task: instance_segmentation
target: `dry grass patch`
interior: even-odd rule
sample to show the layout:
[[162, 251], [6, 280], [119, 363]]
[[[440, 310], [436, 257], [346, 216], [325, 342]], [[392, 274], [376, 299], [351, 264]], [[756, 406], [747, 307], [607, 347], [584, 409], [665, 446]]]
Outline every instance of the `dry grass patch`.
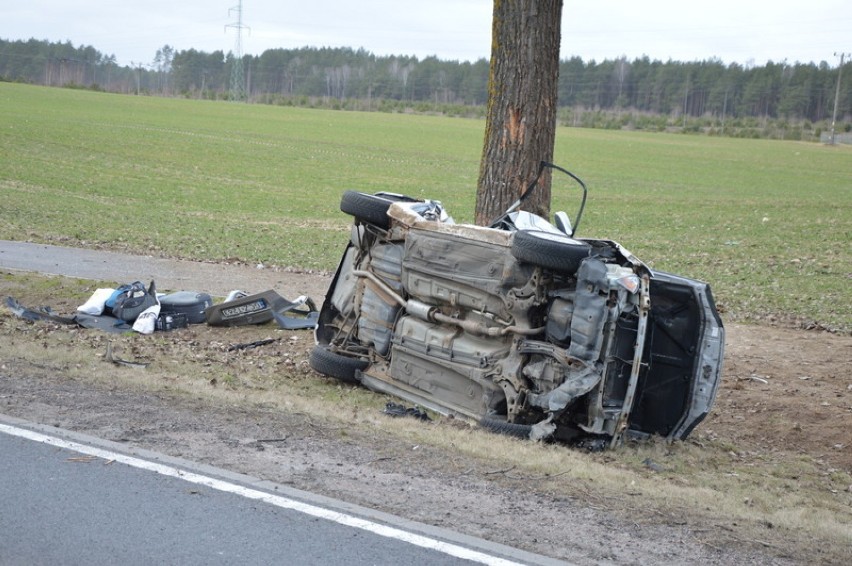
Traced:
[[[550, 497], [572, 499], [638, 524], [692, 525], [711, 546], [737, 540], [783, 553], [791, 546], [805, 552], [820, 550], [822, 558], [841, 557], [852, 541], [852, 477], [848, 470], [826, 467], [815, 456], [776, 452], [751, 452], [740, 448], [735, 440], [697, 430], [689, 441], [671, 444], [659, 441], [629, 443], [615, 450], [593, 453], [553, 444], [539, 444], [491, 434], [458, 420], [432, 415], [432, 422], [390, 417], [382, 413], [387, 397], [318, 376], [308, 367], [307, 358], [314, 341], [310, 331], [283, 331], [271, 326], [224, 329], [200, 325], [169, 333], [114, 335], [44, 322], [31, 323], [16, 318], [5, 308], [0, 310], [0, 361], [7, 372], [36, 366], [61, 379], [85, 381], [99, 387], [162, 394], [201, 400], [213, 406], [225, 406], [310, 416], [310, 422], [381, 453], [399, 445], [436, 451], [435, 472], [462, 475]], [[86, 297], [99, 284], [71, 279], [17, 274], [1, 277], [0, 296], [13, 295], [29, 306], [50, 303], [58, 310], [73, 311], [75, 298]], [[150, 363], [144, 370], [116, 365], [105, 360], [108, 343], [117, 359]], [[272, 344], [246, 350], [229, 350], [231, 345], [272, 338]]]

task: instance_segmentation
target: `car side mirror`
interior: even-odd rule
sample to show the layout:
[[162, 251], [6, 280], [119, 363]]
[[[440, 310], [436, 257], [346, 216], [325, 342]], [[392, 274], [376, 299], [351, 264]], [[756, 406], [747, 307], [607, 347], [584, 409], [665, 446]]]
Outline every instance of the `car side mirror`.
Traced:
[[554, 223], [557, 228], [568, 236], [570, 237], [573, 236], [574, 230], [571, 223], [570, 219], [567, 214], [563, 211], [555, 212], [554, 219]]

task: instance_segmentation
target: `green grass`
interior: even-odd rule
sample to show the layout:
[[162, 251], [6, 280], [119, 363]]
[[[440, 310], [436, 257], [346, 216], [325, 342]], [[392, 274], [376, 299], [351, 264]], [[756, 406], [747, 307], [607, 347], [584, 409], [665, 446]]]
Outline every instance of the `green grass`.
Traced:
[[[345, 189], [393, 191], [443, 200], [457, 221], [471, 221], [485, 122], [443, 117], [333, 111], [128, 96], [0, 83], [0, 238], [109, 248], [194, 259], [217, 260], [232, 258], [275, 265], [330, 270], [336, 265], [350, 219], [338, 211], [339, 197]], [[728, 320], [764, 320], [768, 317], [852, 331], [852, 148], [803, 143], [559, 128], [554, 160], [584, 178], [591, 192], [579, 235], [615, 239], [654, 267], [709, 281]], [[575, 212], [578, 192], [554, 185], [554, 209]]]

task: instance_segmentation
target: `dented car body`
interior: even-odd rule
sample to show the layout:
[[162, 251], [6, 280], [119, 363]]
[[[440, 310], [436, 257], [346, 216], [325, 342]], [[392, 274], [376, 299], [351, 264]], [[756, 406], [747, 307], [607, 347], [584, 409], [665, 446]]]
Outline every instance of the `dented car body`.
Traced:
[[340, 208], [355, 217], [350, 238], [319, 315], [311, 366], [318, 372], [384, 392], [445, 415], [467, 418], [498, 432], [539, 439], [549, 438], [601, 448], [618, 444], [627, 435], [684, 439], [711, 409], [720, 379], [725, 333], [707, 283], [651, 270], [615, 241], [573, 237], [583, 209], [582, 204], [573, 226], [565, 214], [557, 213], [555, 225], [535, 215], [511, 209], [490, 227], [453, 224], [439, 203], [386, 194], [371, 195], [349, 191], [345, 193]]

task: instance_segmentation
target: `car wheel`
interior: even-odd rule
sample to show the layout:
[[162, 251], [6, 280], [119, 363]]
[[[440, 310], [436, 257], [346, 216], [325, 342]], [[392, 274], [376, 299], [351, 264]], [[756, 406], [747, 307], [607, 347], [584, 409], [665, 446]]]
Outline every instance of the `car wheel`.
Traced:
[[578, 269], [582, 260], [590, 256], [592, 247], [587, 243], [565, 236], [548, 232], [531, 230], [525, 230], [514, 233], [511, 251], [512, 255], [520, 261], [529, 263], [557, 271], [569, 273], [575, 273]]
[[515, 423], [511, 423], [501, 420], [484, 417], [479, 421], [479, 425], [491, 432], [508, 436], [519, 438], [529, 438], [532, 429], [532, 425], [528, 425]]
[[357, 358], [350, 357], [335, 353], [330, 350], [328, 345], [320, 344], [313, 348], [309, 360], [310, 367], [319, 373], [350, 383], [358, 383], [357, 372], [364, 369], [369, 365], [368, 361]]
[[387, 215], [387, 211], [394, 200], [383, 197], [355, 191], [346, 191], [343, 196], [341, 201], [340, 208], [343, 212], [353, 216], [360, 221], [369, 223], [383, 229], [390, 228], [390, 219]]

